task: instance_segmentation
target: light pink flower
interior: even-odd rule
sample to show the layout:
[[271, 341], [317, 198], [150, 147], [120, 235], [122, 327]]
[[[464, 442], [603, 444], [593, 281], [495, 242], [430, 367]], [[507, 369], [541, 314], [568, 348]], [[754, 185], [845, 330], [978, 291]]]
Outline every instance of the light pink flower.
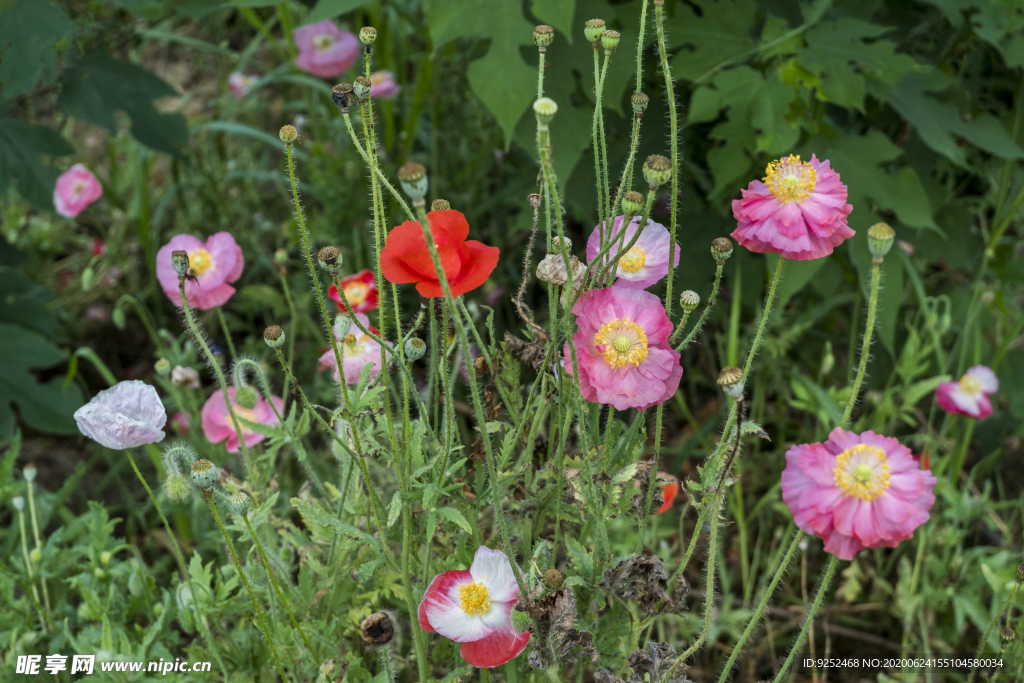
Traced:
[[[669, 266], [670, 236], [669, 231], [663, 226], [649, 219], [635, 245], [620, 259], [617, 267], [615, 284], [627, 287], [642, 289], [652, 286], [667, 275]], [[605, 235], [606, 240], [613, 239], [617, 241], [603, 260], [603, 264], [607, 264], [612, 257], [634, 237], [639, 225], [640, 217], [635, 217], [622, 233], [623, 216], [619, 216], [613, 221], [612, 235]], [[590, 236], [587, 245], [587, 259], [590, 264], [600, 252], [601, 226], [596, 226]], [[677, 242], [674, 251], [674, 266], [679, 266], [680, 250]]]
[[183, 250], [188, 253], [190, 261], [190, 272], [197, 280], [186, 280], [185, 289], [189, 305], [202, 311], [224, 304], [237, 291], [229, 284], [240, 277], [244, 267], [244, 258], [241, 249], [229, 232], [213, 233], [205, 243], [193, 235], [185, 234], [176, 235], [158, 251], [156, 267], [158, 280], [165, 293], [176, 306], [181, 306], [178, 278], [171, 261], [171, 253], [176, 250]]
[[[658, 297], [648, 292], [616, 284], [610, 288], [585, 291], [572, 309], [579, 327], [572, 340], [576, 351], [580, 389], [584, 398], [591, 402], [611, 405], [620, 410], [631, 408], [642, 409], [665, 402], [676, 392], [683, 372], [679, 361], [680, 355], [667, 343], [673, 327]], [[563, 349], [563, 367], [571, 374], [573, 370], [569, 343]]]
[[180, 434], [187, 434], [189, 430], [189, 418], [184, 412], [179, 410], [172, 417], [170, 423], [173, 429]]
[[965, 415], [977, 419], [982, 419], [990, 415], [993, 409], [988, 396], [998, 391], [999, 382], [994, 372], [986, 366], [978, 365], [968, 369], [959, 381], [942, 382], [936, 389], [936, 399], [940, 407], [949, 413]]
[[74, 165], [59, 176], [54, 189], [53, 202], [57, 213], [65, 217], [74, 218], [103, 194], [102, 186], [98, 179], [85, 165], [79, 163]]
[[[363, 367], [370, 364], [369, 379], [374, 379], [381, 370], [381, 352], [379, 343], [362, 333], [358, 326], [351, 322], [347, 327], [343, 323], [345, 316], [340, 316], [333, 329], [341, 355], [346, 384], [357, 384]], [[335, 381], [341, 381], [333, 348], [329, 348], [320, 358], [321, 369], [331, 368]], [[369, 330], [376, 331], [370, 326], [368, 317], [362, 313], [356, 313], [355, 317]]]
[[194, 389], [199, 388], [200, 384], [200, 379], [198, 371], [191, 367], [175, 366], [171, 373], [171, 380], [172, 384], [178, 387], [184, 387]]
[[372, 73], [370, 78], [371, 84], [370, 93], [371, 97], [378, 99], [391, 99], [397, 95], [401, 88], [394, 80], [392, 72], [385, 70]]
[[240, 99], [247, 95], [254, 84], [259, 80], [259, 76], [246, 74], [237, 71], [230, 74], [229, 79], [229, 85], [231, 93], [236, 99]]
[[109, 389], [101, 391], [88, 403], [77, 410], [74, 415], [80, 431], [86, 436], [111, 449], [125, 449], [162, 441], [166, 435], [162, 430], [167, 420], [166, 411], [155, 389], [139, 380], [121, 381]]
[[760, 253], [781, 253], [782, 257], [793, 260], [807, 260], [821, 258], [832, 253], [833, 248], [856, 233], [847, 226], [847, 218], [853, 207], [847, 203], [847, 188], [827, 160], [819, 162], [813, 154], [809, 162], [801, 161], [799, 156], [787, 156], [768, 165], [764, 181], [752, 181], [742, 193], [742, 199], [732, 201], [733, 214], [739, 225], [731, 236], [749, 250]]
[[[240, 447], [238, 437], [222, 391], [215, 391], [206, 402], [201, 411], [202, 429], [207, 439], [212, 443], [218, 443], [226, 439], [226, 448], [229, 453], [237, 453]], [[235, 400], [235, 387], [228, 387], [227, 391], [235, 414], [239, 418], [239, 424], [246, 447], [251, 447], [267, 437], [248, 428], [241, 420], [267, 425], [273, 425], [279, 421], [269, 402], [257, 392], [257, 403], [251, 410], [238, 406]], [[277, 395], [270, 398], [280, 411], [283, 407], [283, 402]]]
[[863, 547], [896, 547], [900, 542], [911, 538], [915, 529], [929, 519], [929, 510], [934, 502], [933, 488], [937, 480], [927, 469], [922, 470], [910, 450], [891, 437], [882, 436], [870, 431], [858, 435], [836, 427], [824, 443], [801, 444], [791, 447], [786, 454], [786, 465], [781, 480], [783, 500], [792, 512], [796, 526], [825, 540], [825, 551], [849, 561]]
[[321, 77], [328, 78], [341, 74], [355, 62], [361, 53], [361, 43], [354, 34], [340, 28], [332, 20], [325, 20], [299, 27], [294, 32], [294, 40], [299, 53], [295, 64], [302, 70]]
[[530, 639], [529, 631], [517, 633], [511, 623], [511, 611], [518, 601], [519, 588], [508, 558], [503, 552], [480, 546], [476, 552], [470, 569], [447, 571], [436, 576], [427, 588], [418, 610], [419, 623], [425, 631], [436, 633], [461, 644], [461, 656], [467, 663], [479, 668], [490, 668], [502, 665], [515, 658], [524, 650]]

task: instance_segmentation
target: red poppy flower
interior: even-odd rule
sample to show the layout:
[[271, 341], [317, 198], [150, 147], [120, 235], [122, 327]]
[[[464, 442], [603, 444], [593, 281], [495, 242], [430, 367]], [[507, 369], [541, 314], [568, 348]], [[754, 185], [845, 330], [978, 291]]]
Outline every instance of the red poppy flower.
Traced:
[[[655, 514], [661, 514], [671, 509], [674, 500], [680, 489], [678, 479], [674, 476], [665, 472], [658, 471], [657, 478], [662, 482], [662, 489], [663, 503], [655, 512]], [[634, 484], [634, 488], [640, 488], [640, 482]]]
[[[378, 308], [378, 291], [374, 283], [374, 277], [370, 270], [365, 269], [355, 274], [341, 279], [339, 282], [349, 302], [353, 307], [355, 313], [365, 313]], [[328, 297], [335, 301], [339, 310], [344, 313], [347, 309], [343, 302], [336, 286], [332, 284], [328, 290]]]
[[[453, 296], [459, 296], [482, 285], [497, 265], [499, 248], [487, 246], [475, 240], [467, 240], [469, 226], [464, 215], [452, 209], [429, 211], [426, 216]], [[381, 253], [380, 261], [383, 277], [395, 284], [415, 283], [419, 294], [428, 298], [443, 297], [443, 291], [419, 222], [407, 221], [392, 230]]]

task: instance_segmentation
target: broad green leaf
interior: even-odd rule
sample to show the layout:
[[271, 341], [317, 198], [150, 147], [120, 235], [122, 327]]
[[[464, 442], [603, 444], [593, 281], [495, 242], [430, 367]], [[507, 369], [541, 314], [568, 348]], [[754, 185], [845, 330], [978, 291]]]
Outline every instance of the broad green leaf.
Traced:
[[387, 524], [388, 528], [391, 528], [397, 520], [401, 512], [402, 506], [402, 497], [400, 491], [396, 491], [393, 496], [389, 508]]
[[693, 3], [678, 4], [674, 18], [666, 19], [666, 36], [671, 51], [681, 46], [670, 62], [673, 75], [692, 81], [702, 77], [715, 67], [751, 49], [755, 45], [750, 36], [756, 16], [756, 9], [752, 0], [701, 0]]
[[0, 81], [3, 85], [2, 95], [7, 100], [30, 92], [41, 78], [51, 79], [56, 77], [58, 68], [55, 44], [62, 39], [69, 38], [74, 31], [74, 25], [60, 5], [50, 0], [17, 0], [12, 3], [2, 3], [8, 6], [0, 12], [0, 52], [4, 53], [0, 67]]
[[14, 433], [15, 421], [11, 403], [17, 403], [22, 419], [31, 427], [44, 432], [74, 435], [78, 430], [72, 414], [85, 402], [78, 387], [73, 384], [62, 390], [62, 377], [55, 377], [45, 383], [39, 383], [28, 369], [50, 367], [64, 360], [64, 354], [47, 338], [24, 327], [7, 323], [0, 323], [0, 339], [4, 339], [4, 352], [0, 356], [0, 436], [8, 437]]
[[558, 38], [559, 40], [563, 37], [570, 44], [574, 44], [574, 30], [582, 30], [582, 26], [573, 23], [576, 6], [576, 0], [531, 0], [531, 11], [541, 21], [561, 31], [563, 35]]
[[377, 539], [362, 531], [340, 521], [335, 516], [324, 511], [310, 502], [297, 498], [292, 498], [290, 502], [304, 518], [315, 523], [331, 527], [341, 533], [373, 546], [375, 550], [380, 550], [380, 545]]
[[46, 126], [29, 124], [18, 118], [1, 118], [0, 123], [0, 195], [5, 193], [11, 181], [17, 181], [18, 192], [29, 202], [40, 209], [53, 211], [52, 197], [59, 170], [44, 163], [41, 155], [64, 156], [74, 153], [74, 148], [54, 130]]

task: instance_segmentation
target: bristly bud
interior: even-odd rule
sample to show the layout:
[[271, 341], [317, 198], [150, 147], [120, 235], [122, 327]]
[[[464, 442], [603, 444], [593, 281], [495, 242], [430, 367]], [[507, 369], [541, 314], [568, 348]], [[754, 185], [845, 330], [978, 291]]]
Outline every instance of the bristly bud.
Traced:
[[27, 464], [23, 469], [23, 474], [25, 481], [30, 482], [34, 482], [37, 476], [38, 472], [37, 468], [31, 464]]
[[371, 85], [372, 85], [370, 80], [364, 76], [359, 76], [354, 79], [353, 88], [354, 93], [359, 100], [365, 101], [370, 93]]
[[238, 406], [247, 410], [251, 410], [256, 407], [258, 400], [258, 395], [255, 389], [250, 386], [241, 386], [236, 388], [235, 393], [235, 401]]
[[606, 55], [610, 55], [619, 44], [621, 37], [619, 32], [612, 30], [605, 30], [601, 35], [600, 39], [602, 48], [604, 49]]
[[423, 202], [428, 188], [428, 180], [425, 167], [417, 162], [408, 161], [398, 170], [397, 175], [403, 190], [414, 202]]
[[405, 344], [404, 349], [406, 358], [411, 361], [416, 361], [420, 359], [425, 355], [426, 345], [424, 341], [417, 337], [411, 337]]
[[172, 368], [170, 362], [165, 358], [159, 358], [154, 365], [155, 370], [159, 376], [164, 377], [168, 376], [170, 373]]
[[548, 25], [539, 25], [534, 28], [533, 37], [535, 43], [540, 50], [543, 51], [554, 41], [554, 28]]
[[533, 209], [538, 209], [541, 205], [541, 194], [533, 193], [528, 196], [528, 202]]
[[204, 491], [211, 489], [216, 484], [218, 475], [216, 466], [210, 461], [206, 459], [201, 459], [192, 464], [191, 471], [191, 479], [193, 484]]
[[593, 44], [596, 49], [600, 44], [602, 34], [605, 29], [605, 21], [601, 19], [592, 19], [586, 21], [584, 25], [584, 33], [587, 41]]
[[1024, 583], [1024, 563], [1019, 563], [1016, 568], [1016, 580], [1019, 582]]
[[547, 126], [551, 121], [557, 112], [558, 108], [557, 104], [551, 98], [543, 97], [538, 99], [534, 102], [533, 107], [538, 123], [543, 126]]
[[298, 131], [294, 126], [289, 124], [282, 127], [279, 132], [279, 139], [286, 144], [293, 144], [298, 138]]
[[516, 633], [523, 633], [529, 628], [531, 620], [529, 616], [526, 612], [519, 609], [517, 604], [517, 607], [513, 608], [510, 615], [513, 629]]
[[1011, 628], [1007, 627], [1000, 630], [1000, 640], [1004, 646], [1013, 643], [1016, 638], [1016, 632]]
[[320, 267], [330, 274], [336, 274], [340, 269], [343, 262], [343, 258], [338, 248], [331, 246], [325, 246], [318, 251], [317, 257]]
[[369, 46], [377, 39], [377, 31], [374, 27], [366, 26], [359, 29], [359, 39], [364, 46]]
[[274, 260], [276, 264], [283, 265], [287, 265], [289, 258], [287, 249], [282, 248], [278, 248], [275, 252], [274, 256]]
[[712, 240], [711, 251], [712, 255], [718, 264], [723, 264], [732, 255], [734, 246], [731, 240], [725, 237], [720, 237]]
[[384, 610], [373, 614], [363, 620], [360, 626], [360, 633], [363, 641], [368, 644], [379, 646], [385, 645], [393, 639], [395, 632], [395, 626], [390, 616]]
[[739, 368], [728, 366], [720, 371], [717, 382], [726, 395], [737, 401], [742, 400], [744, 386], [743, 379], [743, 373]]
[[192, 490], [192, 486], [188, 478], [179, 473], [171, 473], [164, 482], [163, 489], [166, 496], [170, 501], [179, 502], [186, 500], [189, 496]]
[[639, 215], [642, 211], [644, 206], [644, 198], [641, 193], [634, 191], [628, 191], [623, 194], [621, 206], [625, 215], [630, 217]]
[[698, 294], [691, 290], [685, 290], [680, 295], [680, 305], [685, 312], [690, 313], [697, 309], [700, 303], [700, 298]]
[[882, 263], [884, 257], [891, 249], [895, 235], [895, 232], [887, 223], [881, 222], [873, 225], [869, 228], [867, 233], [869, 250], [873, 257], [873, 263], [878, 264]]
[[285, 338], [285, 334], [281, 327], [277, 325], [273, 325], [266, 327], [263, 334], [266, 344], [271, 348], [279, 348], [284, 344]]
[[542, 575], [542, 580], [544, 587], [552, 591], [560, 589], [564, 580], [564, 576], [558, 569], [553, 568], [545, 571]]
[[432, 201], [431, 206], [431, 210], [447, 210], [451, 208], [450, 202], [448, 200], [439, 198]]
[[270, 580], [266, 569], [256, 562], [250, 561], [243, 566], [243, 571], [251, 585], [257, 588], [262, 588], [266, 586]]
[[188, 253], [183, 250], [172, 251], [171, 258], [172, 266], [178, 276], [183, 277], [187, 276], [190, 264]]
[[332, 98], [334, 102], [343, 112], [347, 112], [350, 104], [351, 98], [353, 94], [353, 86], [348, 83], [341, 83], [332, 87]]
[[341, 339], [346, 337], [353, 325], [352, 318], [346, 314], [338, 314], [335, 319], [332, 327], [336, 338]]
[[250, 498], [244, 491], [238, 491], [232, 495], [229, 501], [229, 505], [230, 509], [234, 514], [243, 516], [246, 515], [250, 508]]
[[636, 117], [640, 119], [648, 106], [650, 99], [648, 95], [642, 92], [638, 91], [632, 94], [630, 98], [632, 108]]
[[669, 181], [672, 174], [672, 162], [667, 158], [661, 155], [651, 155], [646, 160], [643, 166], [643, 175], [648, 184], [651, 189], [655, 189]]

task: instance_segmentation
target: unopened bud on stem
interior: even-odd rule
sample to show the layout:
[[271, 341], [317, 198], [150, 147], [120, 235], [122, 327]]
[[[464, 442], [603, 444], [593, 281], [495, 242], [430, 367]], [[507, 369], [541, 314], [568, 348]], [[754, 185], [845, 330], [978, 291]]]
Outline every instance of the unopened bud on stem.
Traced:
[[425, 201], [425, 196], [428, 189], [428, 180], [425, 167], [417, 162], [409, 161], [404, 164], [398, 171], [397, 176], [404, 192], [413, 200], [414, 204]]
[[212, 462], [206, 459], [201, 459], [192, 464], [191, 471], [191, 477], [193, 484], [202, 490], [207, 491], [213, 488], [217, 481], [217, 468]]
[[700, 298], [698, 294], [691, 290], [685, 290], [680, 295], [680, 305], [685, 312], [690, 313], [697, 309], [700, 303]]
[[256, 407], [258, 400], [258, 395], [255, 389], [250, 386], [241, 386], [236, 388], [235, 393], [235, 401], [238, 406], [247, 410], [251, 410]]
[[404, 347], [406, 358], [411, 361], [416, 361], [420, 359], [425, 355], [426, 345], [424, 341], [417, 337], [413, 337], [406, 342]]
[[872, 225], [868, 230], [868, 242], [869, 250], [873, 257], [873, 263], [878, 264], [882, 263], [885, 255], [889, 252], [892, 246], [895, 235], [895, 232], [887, 223], [882, 222]]
[[174, 250], [171, 255], [172, 266], [179, 277], [183, 277], [187, 276], [190, 264], [188, 253], [183, 250]]
[[547, 126], [551, 121], [557, 112], [558, 108], [557, 104], [551, 98], [543, 97], [538, 99], [534, 102], [533, 107], [538, 123], [543, 126]]
[[232, 513], [239, 515], [245, 516], [250, 508], [250, 498], [245, 492], [239, 491], [232, 495], [229, 501], [229, 506]]
[[611, 30], [605, 30], [601, 35], [601, 46], [603, 47], [606, 56], [610, 56], [611, 54], [619, 44], [621, 37], [618, 31]]

